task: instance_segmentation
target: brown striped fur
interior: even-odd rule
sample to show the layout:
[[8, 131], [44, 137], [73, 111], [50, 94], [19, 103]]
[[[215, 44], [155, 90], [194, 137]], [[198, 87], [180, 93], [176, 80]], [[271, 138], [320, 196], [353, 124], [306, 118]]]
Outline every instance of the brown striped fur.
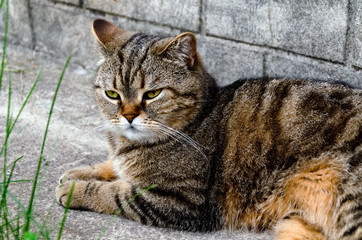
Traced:
[[[99, 41], [103, 57], [94, 85], [97, 102], [105, 118], [105, 129], [110, 145], [110, 154], [107, 162], [90, 167], [74, 169], [65, 173], [57, 190], [57, 201], [64, 206], [73, 181], [77, 182], [70, 207], [85, 209], [108, 214], [118, 214], [145, 224], [194, 231], [209, 231], [223, 229], [251, 229], [256, 230], [275, 229], [277, 239], [345, 239], [356, 240], [362, 238], [362, 115], [362, 91], [343, 84], [317, 81], [287, 79], [271, 80], [241, 80], [222, 88], [216, 87], [214, 81], [206, 72], [196, 50], [196, 37], [191, 33], [184, 33], [174, 38], [133, 33], [121, 30], [105, 20], [95, 20], [92, 30]], [[109, 97], [106, 91], [114, 91], [116, 97]]]

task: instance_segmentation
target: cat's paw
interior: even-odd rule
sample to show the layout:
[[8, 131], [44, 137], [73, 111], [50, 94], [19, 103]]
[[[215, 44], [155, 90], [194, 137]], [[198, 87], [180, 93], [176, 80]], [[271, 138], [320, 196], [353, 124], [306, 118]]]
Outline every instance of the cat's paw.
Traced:
[[59, 179], [59, 184], [61, 184], [69, 181], [82, 180], [88, 180], [90, 177], [90, 172], [88, 168], [75, 168], [77, 169], [72, 169], [65, 172]]
[[62, 184], [68, 181], [72, 180], [76, 180], [75, 174], [74, 173], [72, 177], [71, 171], [74, 171], [72, 170], [69, 171], [65, 172], [59, 179], [59, 184]]
[[[67, 202], [71, 191], [72, 185], [76, 183], [75, 181], [66, 181], [68, 182], [61, 183], [57, 186], [56, 191], [56, 199], [59, 204], [65, 207]], [[74, 189], [73, 192], [74, 194], [75, 187], [74, 185]]]

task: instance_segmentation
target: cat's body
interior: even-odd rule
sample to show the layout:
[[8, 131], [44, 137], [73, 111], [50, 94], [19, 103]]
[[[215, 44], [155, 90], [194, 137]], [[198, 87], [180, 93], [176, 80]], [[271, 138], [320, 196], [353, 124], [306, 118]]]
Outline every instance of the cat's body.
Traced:
[[70, 180], [76, 180], [71, 207], [88, 209], [102, 213], [119, 214], [146, 224], [195, 231], [209, 231], [221, 229], [251, 229], [262, 230], [275, 227], [279, 239], [361, 239], [362, 235], [362, 162], [362, 91], [344, 85], [313, 81], [284, 79], [239, 81], [220, 89], [215, 86], [214, 81], [204, 70], [200, 59], [196, 54], [196, 42], [193, 35], [187, 33], [174, 38], [164, 38], [121, 31], [106, 21], [98, 20], [94, 22], [94, 32], [103, 47], [105, 59], [101, 66], [95, 83], [96, 97], [101, 110], [114, 125], [107, 132], [110, 144], [109, 161], [89, 168], [82, 168], [69, 171], [61, 178], [63, 185], [57, 192], [57, 200], [64, 206], [72, 184]]

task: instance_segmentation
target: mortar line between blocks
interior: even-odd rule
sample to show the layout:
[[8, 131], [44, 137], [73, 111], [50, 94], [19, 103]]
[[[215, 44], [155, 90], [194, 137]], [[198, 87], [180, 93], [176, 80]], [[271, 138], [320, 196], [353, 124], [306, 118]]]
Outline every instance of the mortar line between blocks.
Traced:
[[346, 65], [346, 66], [351, 67], [352, 65], [350, 59], [351, 61], [351, 53], [352, 55], [351, 46], [351, 38], [353, 34], [351, 31], [352, 19], [353, 15], [352, 8], [352, 0], [348, 0], [347, 5], [347, 16], [346, 29], [345, 40], [343, 56], [344, 61]]
[[199, 4], [200, 4], [199, 16], [199, 20], [200, 24], [199, 31], [201, 36], [206, 36], [206, 8], [207, 0], [200, 0]]
[[206, 34], [207, 37], [212, 37], [221, 40], [231, 41], [231, 42], [244, 44], [251, 47], [259, 47], [263, 49], [277, 50], [285, 53], [292, 54], [298, 56], [306, 57], [311, 59], [318, 60], [335, 64], [342, 65], [347, 67], [347, 65], [342, 61], [333, 60], [325, 58], [313, 56], [297, 52], [290, 50], [272, 46], [264, 44], [260, 44], [243, 41], [221, 36], [210, 34]]
[[28, 15], [30, 29], [31, 37], [31, 46], [32, 50], [35, 50], [37, 44], [36, 43], [36, 36], [34, 28], [34, 22], [32, 10], [32, 5], [31, 1], [27, 1], [27, 5]]

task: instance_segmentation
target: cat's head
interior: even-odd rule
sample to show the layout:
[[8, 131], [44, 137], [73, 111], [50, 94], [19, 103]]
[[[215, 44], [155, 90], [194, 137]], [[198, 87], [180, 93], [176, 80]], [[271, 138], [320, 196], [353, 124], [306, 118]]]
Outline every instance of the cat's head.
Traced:
[[210, 90], [214, 87], [214, 83], [204, 70], [196, 49], [196, 39], [194, 34], [187, 32], [174, 37], [166, 37], [149, 35], [125, 31], [104, 20], [98, 19], [93, 22], [93, 31], [99, 43], [102, 53], [102, 58], [94, 85], [97, 102], [102, 112], [112, 124], [112, 131], [132, 141], [147, 143], [153, 143], [179, 134], [175, 131], [180, 131], [197, 117], [204, 105], [209, 99]]

